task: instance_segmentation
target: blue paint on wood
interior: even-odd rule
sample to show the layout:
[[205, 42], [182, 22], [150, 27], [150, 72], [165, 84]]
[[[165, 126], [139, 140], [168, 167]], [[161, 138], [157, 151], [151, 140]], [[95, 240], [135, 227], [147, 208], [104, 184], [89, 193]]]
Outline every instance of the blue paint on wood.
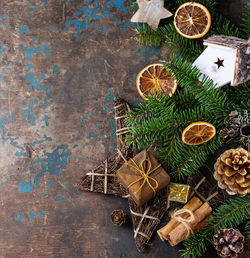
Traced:
[[37, 155], [36, 158], [33, 162], [35, 164], [40, 164], [41, 168], [41, 171], [35, 175], [33, 184], [31, 181], [25, 182], [27, 181], [22, 180], [19, 182], [18, 187], [19, 191], [24, 193], [28, 193], [32, 192], [35, 188], [39, 188], [40, 179], [46, 174], [50, 175], [51, 176], [55, 176], [60, 175], [65, 168], [68, 163], [69, 163], [69, 159], [71, 155], [71, 152], [67, 151], [68, 146], [67, 144], [63, 144], [63, 145], [56, 146], [58, 147], [51, 153], [49, 153], [45, 151], [43, 151], [43, 156], [45, 156], [45, 158], [41, 158]]
[[86, 115], [84, 117], [80, 117], [80, 124], [82, 124], [83, 125], [87, 120], [88, 122], [89, 117], [88, 114], [84, 114]]
[[45, 79], [46, 77], [47, 76], [43, 73], [40, 73], [40, 79], [41, 81]]
[[104, 142], [102, 142], [102, 145], [106, 148], [108, 148], [108, 144]]
[[19, 26], [19, 28], [18, 33], [21, 34], [29, 34], [28, 26], [26, 25], [22, 25], [24, 26]]
[[34, 8], [26, 8], [25, 11], [28, 12], [35, 12], [37, 10]]
[[108, 124], [110, 124], [111, 130], [111, 138], [112, 140], [116, 140], [117, 139], [116, 134], [116, 121], [114, 119]]
[[15, 154], [15, 156], [20, 157], [27, 157], [27, 153], [23, 151], [16, 151]]
[[39, 121], [43, 122], [44, 121], [46, 126], [49, 126], [49, 124], [48, 120], [52, 118], [51, 117], [46, 115], [44, 115], [44, 117]]
[[84, 143], [84, 145], [82, 147], [82, 149], [86, 149], [85, 148], [88, 144], [88, 142]]
[[97, 134], [92, 131], [90, 131], [86, 138], [88, 139], [95, 138], [99, 138], [99, 134]]
[[54, 188], [54, 185], [52, 181], [48, 181], [46, 185], [46, 187], [50, 188]]
[[22, 109], [21, 113], [23, 118], [26, 118], [28, 123], [31, 125], [36, 125], [36, 112], [32, 112], [33, 109], [36, 103], [37, 105], [38, 101], [37, 99], [30, 99], [28, 103], [28, 107], [24, 109]]
[[[131, 79], [131, 80], [128, 85], [130, 87], [135, 87], [136, 80], [137, 76], [137, 73], [134, 73]], [[139, 74], [139, 71], [138, 72]]]
[[30, 193], [33, 191], [33, 187], [34, 188], [32, 183], [31, 182], [31, 181], [26, 182], [23, 180], [21, 180], [18, 185], [18, 190], [23, 193]]
[[[40, 110], [41, 109], [45, 109], [51, 105], [51, 103], [49, 101], [47, 96], [45, 96], [44, 99], [44, 103], [41, 105], [39, 105]], [[53, 97], [51, 96], [50, 96], [51, 98]]]
[[48, 0], [42, 0], [40, 1], [44, 3], [42, 7], [43, 11], [45, 9], [48, 3]]
[[66, 202], [70, 200], [68, 198], [64, 198], [60, 196], [56, 196], [54, 199], [55, 202]]
[[65, 183], [64, 179], [61, 179], [61, 183], [64, 184], [62, 185], [66, 187], [66, 183]]
[[7, 184], [8, 181], [7, 180], [5, 181], [1, 183], [0, 182], [0, 186], [5, 186], [3, 185]]
[[161, 56], [161, 51], [160, 53], [159, 48], [155, 47], [143, 47], [141, 48], [137, 48], [137, 50], [132, 52], [136, 55], [139, 55], [143, 60], [144, 62], [148, 62], [152, 56], [155, 56], [159, 58], [159, 59], [163, 58]]
[[105, 103], [113, 103], [113, 102], [115, 98], [114, 93], [112, 89], [109, 89], [107, 94], [104, 100]]
[[32, 72], [25, 72], [23, 76], [28, 83], [28, 90], [31, 91], [36, 90], [40, 91], [44, 91], [45, 92], [47, 97], [49, 98], [53, 98], [53, 95], [52, 97], [50, 87], [47, 86], [41, 82], [38, 82], [36, 78], [36, 74]]
[[31, 60], [32, 56], [35, 54], [39, 53], [43, 53], [45, 57], [49, 57], [51, 56], [50, 47], [45, 45], [43, 45], [36, 47], [35, 46], [31, 47], [26, 47], [22, 45], [19, 45], [19, 50], [24, 51], [25, 51], [25, 54], [26, 62]]
[[2, 143], [4, 144], [6, 140], [5, 135], [6, 135], [8, 130], [7, 129], [6, 125], [8, 121], [8, 116], [4, 115], [0, 117], [0, 123], [1, 135]]
[[[91, 2], [89, 0], [85, 0], [85, 6], [77, 6], [78, 10], [74, 14], [74, 19], [66, 18], [65, 29], [67, 32], [71, 26], [75, 31], [76, 40], [80, 40], [83, 35], [83, 31], [94, 29], [103, 32], [107, 32], [108, 28], [103, 17], [104, 16], [108, 17], [110, 20], [114, 21], [117, 25], [121, 25], [122, 32], [126, 31], [128, 26], [134, 25], [129, 20], [124, 22], [123, 18], [118, 18], [113, 14], [111, 13], [113, 8], [128, 14], [128, 11], [124, 4], [126, 0], [120, 0], [112, 1], [114, 0], [109, 0], [105, 3], [95, 1], [91, 1], [92, 7], [86, 5]], [[69, 0], [67, 3], [69, 4]]]
[[38, 144], [45, 143], [43, 142], [49, 141], [47, 142], [52, 142], [52, 138], [47, 136], [45, 133], [43, 136], [44, 139], [39, 140], [35, 138], [35, 139], [32, 144], [32, 147], [34, 147]]
[[58, 67], [58, 66], [53, 64], [52, 70], [51, 74], [55, 74], [60, 71], [60, 67]]
[[18, 211], [15, 217], [15, 221], [25, 222], [25, 218], [23, 217], [19, 211]]
[[29, 218], [31, 222], [32, 221], [36, 219], [37, 218], [43, 218], [46, 214], [43, 210], [40, 212], [36, 214], [32, 209], [29, 214]]
[[0, 43], [0, 54], [4, 54], [6, 50], [6, 44]]

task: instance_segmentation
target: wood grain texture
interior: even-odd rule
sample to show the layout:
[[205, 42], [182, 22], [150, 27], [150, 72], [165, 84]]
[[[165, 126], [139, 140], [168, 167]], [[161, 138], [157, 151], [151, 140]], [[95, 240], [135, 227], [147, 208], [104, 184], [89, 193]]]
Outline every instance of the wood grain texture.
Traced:
[[110, 213], [115, 209], [124, 209], [129, 213], [126, 200], [89, 193], [81, 193], [76, 186], [84, 171], [89, 170], [113, 152], [116, 144], [112, 102], [116, 94], [134, 104], [140, 101], [135, 85], [135, 79], [138, 72], [148, 64], [158, 61], [160, 57], [160, 49], [139, 47], [134, 38], [134, 28], [129, 21], [131, 14], [128, 0], [5, 0], [0, 2], [0, 207], [0, 257], [87, 257], [91, 258], [100, 257], [166, 257], [180, 257], [176, 248], [171, 248], [156, 238], [148, 253], [142, 256], [137, 251], [134, 242], [131, 221], [124, 227], [118, 229], [111, 224]]

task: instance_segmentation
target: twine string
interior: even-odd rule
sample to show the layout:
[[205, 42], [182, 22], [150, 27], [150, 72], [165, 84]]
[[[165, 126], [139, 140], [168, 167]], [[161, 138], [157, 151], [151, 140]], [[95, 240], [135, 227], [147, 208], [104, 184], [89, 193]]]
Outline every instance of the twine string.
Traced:
[[[141, 175], [141, 177], [128, 185], [127, 189], [136, 184], [142, 180], [144, 180], [143, 181], [136, 192], [134, 193], [138, 193], [146, 183], [147, 183], [154, 193], [154, 197], [156, 194], [156, 189], [157, 189], [159, 185], [157, 180], [154, 178], [150, 176], [153, 172], [155, 172], [160, 166], [161, 168], [161, 164], [160, 164], [153, 169], [151, 169], [152, 165], [151, 161], [147, 159], [142, 160], [140, 166], [140, 168], [133, 159], [129, 159], [131, 160], [133, 164], [127, 162], [128, 165], [138, 171]], [[144, 163], [146, 163], [147, 161], [148, 165], [147, 171], [145, 171], [144, 167]], [[154, 187], [150, 182], [151, 179], [155, 184]]]
[[[193, 222], [195, 219], [194, 215], [192, 211], [188, 209], [182, 209], [178, 210], [174, 211], [174, 212], [171, 216], [171, 218], [177, 219], [176, 220], [184, 225], [187, 230], [187, 237], [186, 235], [187, 239], [190, 235], [190, 234], [194, 234], [194, 233], [189, 223]], [[188, 213], [189, 215], [189, 217], [188, 218], [184, 218], [180, 216], [184, 214], [184, 213]]]
[[145, 218], [159, 221], [160, 222], [159, 218], [147, 215], [148, 211], [149, 211], [150, 207], [147, 207], [147, 208], [144, 212], [143, 214], [139, 213], [137, 213], [133, 211], [130, 208], [131, 214], [132, 214], [136, 216], [142, 217], [141, 218], [137, 227], [134, 231], [134, 238], [136, 238], [138, 234], [139, 234], [148, 239], [150, 239], [150, 237], [144, 233], [139, 231], [141, 227], [142, 223]]
[[107, 179], [108, 165], [107, 159], [106, 158], [105, 165], [105, 171], [104, 186], [104, 194], [107, 194]]
[[202, 199], [203, 202], [207, 202], [213, 198], [218, 194], [218, 191], [215, 192], [211, 195], [207, 197], [209, 198], [205, 198], [202, 194], [199, 193], [198, 189], [200, 186], [206, 179], [204, 176], [197, 184], [194, 188], [192, 187], [193, 190], [191, 194], [190, 193], [190, 198], [196, 193], [200, 199]]

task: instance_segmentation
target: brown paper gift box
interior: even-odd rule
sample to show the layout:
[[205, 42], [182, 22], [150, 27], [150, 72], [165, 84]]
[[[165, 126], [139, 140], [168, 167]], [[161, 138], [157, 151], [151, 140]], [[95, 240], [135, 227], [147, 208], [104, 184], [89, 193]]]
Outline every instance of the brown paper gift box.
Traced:
[[[144, 160], [143, 165], [145, 173], [150, 169], [151, 172], [154, 168], [158, 168], [150, 174], [148, 179], [151, 186], [155, 187], [156, 185], [155, 179], [159, 186], [155, 188], [155, 192], [159, 191], [169, 184], [170, 180], [170, 177], [160, 165], [150, 151], [145, 150], [137, 154], [133, 159], [131, 159], [126, 163], [117, 171], [117, 175], [118, 179], [121, 183], [129, 192], [132, 198], [138, 206], [141, 206], [153, 197], [154, 197], [155, 193], [146, 181], [143, 185], [144, 178], [138, 170], [131, 166], [135, 166], [135, 164], [141, 169], [142, 162]], [[150, 162], [151, 164], [151, 170], [150, 167]], [[151, 161], [149, 162], [145, 160]], [[159, 168], [156, 167], [159, 166]]]

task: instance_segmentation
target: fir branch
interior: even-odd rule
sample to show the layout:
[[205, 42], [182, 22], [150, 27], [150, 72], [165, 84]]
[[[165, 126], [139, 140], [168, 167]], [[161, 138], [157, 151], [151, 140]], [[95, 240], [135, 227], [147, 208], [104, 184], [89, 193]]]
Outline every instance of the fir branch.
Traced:
[[[200, 102], [200, 104], [204, 105], [210, 110], [216, 113], [228, 113], [230, 110], [230, 103], [228, 103], [226, 95], [220, 88], [215, 88], [216, 86], [212, 80], [202, 75], [198, 68], [191, 66], [193, 65], [182, 58], [178, 58], [174, 55], [170, 57], [170, 62], [165, 64], [165, 68], [169, 69], [169, 73], [173, 73], [173, 77], [177, 80], [178, 85], [180, 85], [192, 93], [195, 98]], [[201, 80], [200, 82], [200, 78], [204, 78]]]
[[[218, 148], [222, 146], [223, 141], [218, 135], [208, 142], [201, 145], [195, 146], [188, 146], [183, 143], [179, 137], [174, 137], [168, 142], [160, 150], [159, 159], [161, 163], [167, 162], [167, 171], [174, 177], [179, 180], [184, 178], [193, 174], [203, 165], [207, 158], [210, 153], [214, 153]], [[179, 134], [181, 137], [181, 132]]]
[[212, 24], [209, 32], [206, 36], [206, 38], [214, 34], [219, 35], [223, 35], [239, 37], [240, 33], [238, 27], [230, 21], [224, 17], [220, 15], [216, 14], [212, 19]]
[[176, 30], [172, 22], [169, 24], [161, 27], [160, 29], [162, 34], [164, 38], [164, 42], [167, 46], [170, 52], [175, 52], [176, 55], [180, 57], [194, 61], [202, 52], [204, 48], [202, 40], [199, 39], [195, 40], [191, 40], [181, 36]]
[[[235, 110], [242, 110], [249, 109], [250, 105], [250, 83], [249, 81], [247, 82], [237, 86], [237, 88], [233, 87], [229, 85], [223, 87], [224, 92], [225, 92], [228, 99], [230, 103], [234, 103], [235, 105]], [[235, 94], [236, 93], [238, 94]]]
[[245, 197], [241, 197], [231, 198], [224, 204], [217, 208], [213, 214], [213, 218], [209, 222], [207, 226], [200, 230], [189, 238], [183, 242], [185, 249], [180, 250], [183, 257], [197, 257], [202, 256], [208, 247], [209, 243], [213, 243], [213, 237], [214, 233], [222, 228], [236, 228], [245, 221], [249, 220], [250, 212], [250, 195], [246, 195]]
[[163, 39], [163, 36], [160, 29], [158, 28], [155, 30], [153, 29], [148, 25], [144, 23], [141, 26], [138, 22], [136, 32], [136, 36], [140, 45], [153, 46], [160, 46], [161, 43]]
[[[189, 1], [192, 2], [196, 2], [201, 4], [205, 6], [206, 8], [207, 6], [207, 8], [211, 14], [215, 14], [213, 13], [216, 12], [217, 1], [215, 0], [195, 0], [193, 1]], [[172, 2], [176, 2], [176, 3], [178, 7], [186, 2], [189, 2], [186, 0], [177, 0]]]
[[248, 4], [247, 2], [246, 6], [243, 16], [242, 20], [241, 29], [240, 27], [242, 34], [241, 32], [241, 36], [247, 39], [250, 37], [250, 1], [248, 0]]
[[131, 6], [130, 4], [131, 9], [138, 9], [138, 5], [136, 0], [131, 0]]
[[244, 234], [247, 241], [248, 242], [250, 242], [250, 220], [248, 220], [245, 225], [245, 227]]

